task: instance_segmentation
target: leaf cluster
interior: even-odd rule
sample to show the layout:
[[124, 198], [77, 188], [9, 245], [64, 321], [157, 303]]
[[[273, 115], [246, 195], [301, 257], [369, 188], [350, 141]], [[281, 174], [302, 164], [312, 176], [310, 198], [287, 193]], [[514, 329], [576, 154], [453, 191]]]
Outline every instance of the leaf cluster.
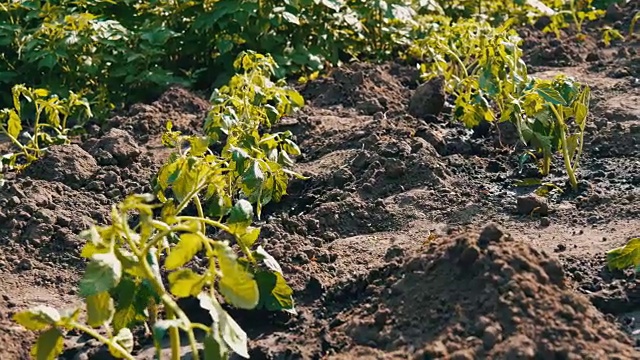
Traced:
[[[180, 358], [180, 331], [188, 338], [194, 359], [200, 358], [195, 330], [204, 332], [204, 359], [227, 359], [232, 352], [248, 359], [247, 335], [227, 311], [228, 307], [294, 312], [293, 290], [288, 286], [278, 262], [258, 244], [260, 228], [252, 226], [255, 215], [254, 203], [259, 214], [261, 206], [271, 201], [277, 201], [285, 194], [289, 177], [298, 175], [290, 170], [293, 156], [301, 154], [290, 133], [262, 134], [261, 128], [270, 126], [303, 105], [303, 99], [296, 91], [270, 80], [276, 68], [273, 58], [252, 52], [243, 52], [234, 63], [238, 73], [226, 86], [214, 91], [204, 136], [185, 136], [173, 130], [169, 122], [162, 142], [176, 149], [170, 160], [161, 168], [154, 182], [156, 194], [133, 194], [111, 209], [111, 225], [93, 226], [81, 234], [87, 241], [80, 254], [89, 261], [79, 285], [79, 294], [85, 301], [86, 322], [79, 321], [82, 308], [61, 314], [50, 308], [37, 308], [18, 313], [14, 320], [31, 330], [43, 331], [33, 349], [38, 358], [54, 359], [61, 351], [63, 334], [73, 329], [84, 332], [107, 345], [112, 356], [131, 360], [134, 341], [132, 329], [142, 324], [150, 329], [159, 357], [162, 339], [168, 334], [171, 341], [172, 359]], [[177, 298], [196, 297], [214, 321], [210, 324], [193, 323], [178, 305]], [[206, 265], [197, 267], [194, 259], [206, 259]], [[217, 152], [211, 148], [222, 144], [222, 150]]]
[[484, 21], [466, 20], [449, 25], [445, 24], [432, 36], [416, 42], [410, 53], [423, 61], [420, 65], [424, 80], [429, 80], [437, 76], [444, 77], [446, 92], [455, 95], [455, 116], [468, 127], [474, 127], [483, 122], [509, 121], [516, 125], [522, 141], [544, 155], [540, 171], [544, 175], [549, 173], [552, 156], [556, 152], [561, 152], [565, 161], [565, 167], [572, 186], [577, 187], [575, 175], [583, 145], [590, 94], [589, 88], [563, 76], [559, 76], [552, 80], [537, 79], [528, 75], [526, 65], [522, 59], [521, 40], [515, 31], [509, 30], [510, 22], [496, 28]]
[[21, 170], [40, 157], [50, 145], [65, 144], [70, 142], [69, 136], [81, 127], [83, 121], [93, 116], [87, 100], [72, 92], [65, 98], [61, 98], [45, 89], [40, 88], [36, 89], [28, 88], [23, 84], [12, 87], [12, 107], [0, 110], [0, 134], [7, 138], [11, 144], [13, 151], [2, 155], [0, 159], [0, 174], [5, 166], [7, 170]]
[[[278, 65], [277, 76], [313, 74], [354, 58], [390, 59], [401, 53], [431, 25], [432, 16], [447, 16], [453, 19], [472, 17], [479, 11], [494, 24], [510, 19], [529, 19], [540, 11], [529, 4], [530, 0], [473, 1], [413, 0], [285, 0], [155, 1], [60, 0], [56, 1], [0, 1], [0, 86], [10, 86], [17, 82], [25, 82], [22, 75], [30, 74], [29, 87], [48, 89], [52, 92], [65, 96], [72, 90], [89, 100], [97, 116], [102, 117], [111, 109], [137, 101], [146, 101], [158, 95], [169, 85], [178, 84], [203, 89], [208, 88], [214, 78], [214, 88], [226, 84], [234, 72], [232, 63], [241, 51], [250, 50], [271, 54]], [[11, 94], [0, 91], [0, 106], [10, 106]]]
[[551, 32], [555, 34], [557, 38], [561, 38], [561, 30], [574, 26], [578, 39], [584, 38], [584, 23], [587, 21], [594, 21], [600, 19], [606, 14], [605, 9], [594, 7], [594, 0], [571, 0], [567, 1], [561, 0], [549, 0], [550, 5], [556, 10], [555, 14], [550, 16], [550, 23], [542, 30], [545, 32]]
[[[317, 71], [348, 58], [366, 52], [367, 32], [361, 21], [366, 4], [354, 4], [354, 9], [344, 0], [262, 0], [180, 1], [90, 1], [61, 0], [57, 1], [5, 1], [0, 3], [0, 86], [22, 81], [23, 74], [31, 74], [29, 86], [46, 88], [53, 92], [65, 95], [73, 89], [82, 96], [87, 96], [98, 113], [102, 114], [125, 102], [143, 101], [156, 95], [171, 83], [206, 88], [212, 79], [216, 79], [216, 86], [224, 84], [233, 73], [232, 62], [244, 49], [273, 54], [278, 66], [278, 77], [288, 74]], [[10, 94], [2, 93], [0, 99], [3, 105], [10, 104]]]

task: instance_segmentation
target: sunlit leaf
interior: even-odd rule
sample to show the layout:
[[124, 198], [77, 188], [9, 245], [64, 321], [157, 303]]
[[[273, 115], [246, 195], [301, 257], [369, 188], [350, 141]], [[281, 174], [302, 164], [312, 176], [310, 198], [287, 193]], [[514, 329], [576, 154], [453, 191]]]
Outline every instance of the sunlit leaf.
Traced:
[[56, 328], [52, 328], [40, 334], [35, 344], [32, 349], [31, 353], [36, 360], [56, 360], [63, 351], [64, 341], [63, 334]]
[[43, 306], [41, 305], [27, 310], [16, 313], [13, 318], [17, 323], [32, 331], [36, 331], [44, 329], [56, 324], [61, 318], [59, 312], [54, 308], [47, 306]]
[[202, 249], [204, 240], [202, 236], [198, 234], [189, 233], [185, 233], [180, 236], [180, 240], [176, 246], [172, 248], [165, 261], [165, 267], [169, 270], [174, 270], [184, 265], [189, 261]]
[[252, 274], [247, 271], [238, 261], [236, 256], [230, 247], [220, 245], [216, 252], [220, 269], [222, 276], [218, 283], [220, 293], [224, 296], [227, 301], [234, 306], [245, 309], [251, 309], [255, 308], [259, 300], [259, 293], [258, 286]]
[[86, 301], [87, 317], [87, 324], [95, 328], [102, 326], [110, 322], [114, 313], [114, 303], [109, 293], [105, 291], [97, 294], [88, 296], [85, 300]]
[[79, 284], [79, 294], [84, 297], [95, 295], [113, 288], [119, 283], [122, 273], [121, 263], [113, 253], [105, 253], [103, 254], [96, 254], [92, 256], [91, 260], [88, 264], [84, 275]]
[[610, 269], [618, 269], [620, 270], [636, 266], [640, 263], [640, 238], [633, 238], [627, 242], [624, 246], [611, 250], [607, 254], [607, 262]]
[[195, 296], [200, 293], [201, 290], [204, 285], [204, 277], [195, 273], [190, 269], [182, 269], [173, 272], [168, 275], [171, 293], [178, 297], [182, 298], [191, 296]]

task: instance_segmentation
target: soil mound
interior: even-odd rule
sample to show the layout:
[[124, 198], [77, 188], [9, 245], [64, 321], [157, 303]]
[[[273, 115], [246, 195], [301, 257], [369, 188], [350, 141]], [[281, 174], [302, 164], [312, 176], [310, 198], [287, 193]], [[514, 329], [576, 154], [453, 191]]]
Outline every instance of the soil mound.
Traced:
[[146, 142], [153, 137], [164, 132], [166, 122], [171, 121], [174, 126], [174, 130], [183, 132], [189, 134], [194, 132], [194, 129], [201, 129], [206, 112], [209, 108], [209, 103], [204, 99], [181, 87], [175, 86], [169, 89], [164, 93], [155, 101], [150, 104], [145, 104], [141, 103], [132, 105], [126, 114], [114, 117], [108, 121], [108, 128], [116, 128], [128, 131], [135, 135], [139, 141]]
[[522, 46], [524, 53], [524, 61], [533, 66], [541, 66], [562, 67], [571, 66], [582, 63], [586, 60], [585, 55], [590, 53], [598, 49], [594, 41], [580, 41], [564, 33], [559, 40], [553, 33], [545, 33], [538, 29], [534, 28], [525, 28], [520, 31], [521, 36], [524, 40]]
[[[407, 257], [397, 256], [381, 268], [372, 270], [364, 277], [333, 288], [326, 294], [324, 320], [316, 330], [321, 334], [322, 344], [305, 346], [318, 349], [330, 358], [393, 358], [399, 356], [420, 359], [448, 358], [453, 359], [568, 359], [637, 358], [640, 354], [634, 349], [632, 340], [609, 321], [583, 296], [574, 292], [559, 261], [504, 233], [494, 225], [488, 225], [479, 233], [471, 232], [432, 241], [421, 253]], [[308, 334], [298, 340], [302, 343], [318, 340]]]
[[354, 107], [363, 114], [370, 115], [380, 112], [404, 109], [409, 100], [409, 91], [406, 86], [417, 80], [417, 74], [407, 71], [397, 64], [374, 65], [357, 63], [349, 67], [344, 67], [336, 69], [326, 78], [311, 82], [301, 91], [304, 97], [314, 105], [320, 107], [326, 107], [340, 104], [349, 107]]

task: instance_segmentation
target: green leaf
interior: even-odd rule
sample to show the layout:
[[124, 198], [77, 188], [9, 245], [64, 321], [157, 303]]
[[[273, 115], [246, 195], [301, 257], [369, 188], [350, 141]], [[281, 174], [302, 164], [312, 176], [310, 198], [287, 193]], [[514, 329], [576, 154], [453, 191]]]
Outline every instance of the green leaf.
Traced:
[[214, 323], [220, 322], [220, 313], [224, 311], [216, 299], [211, 297], [208, 293], [202, 292], [197, 295], [199, 302], [200, 307], [205, 310], [209, 311], [209, 313]]
[[224, 54], [230, 52], [233, 48], [235, 44], [231, 41], [227, 39], [219, 39], [216, 43], [216, 45], [220, 54]]
[[253, 218], [253, 208], [250, 202], [246, 200], [242, 199], [235, 204], [231, 211], [228, 221], [229, 224], [235, 224], [250, 223]]
[[204, 360], [225, 360], [229, 358], [228, 354], [228, 350], [224, 343], [224, 341], [221, 337], [220, 332], [218, 327], [215, 323], [212, 328], [210, 333], [206, 336], [203, 342], [204, 348]]
[[256, 274], [256, 278], [260, 292], [260, 307], [265, 308], [270, 311], [289, 310], [294, 310], [293, 291], [286, 282], [281, 273], [277, 272], [261, 271]]
[[139, 319], [138, 312], [133, 302], [133, 298], [136, 293], [133, 289], [130, 294], [131, 299], [124, 303], [118, 303], [118, 307], [113, 317], [112, 323], [115, 330], [118, 331], [122, 329], [127, 328], [132, 325], [137, 321], [142, 320]]
[[[133, 334], [130, 329], [124, 328], [119, 330], [117, 334], [112, 340], [114, 341], [122, 347], [129, 354], [133, 351], [135, 343]], [[115, 347], [109, 346], [109, 351], [111, 355], [117, 358], [124, 358], [125, 354], [121, 354]]]
[[607, 262], [610, 269], [617, 269], [622, 270], [640, 264], [640, 238], [632, 238], [628, 243], [621, 247], [611, 250], [607, 254]]
[[56, 360], [63, 351], [64, 339], [63, 334], [56, 328], [52, 328], [39, 335], [38, 339], [33, 347], [31, 352], [36, 360]]
[[240, 240], [242, 241], [244, 245], [248, 247], [252, 247], [255, 242], [258, 238], [260, 234], [260, 228], [252, 227], [247, 227], [246, 232], [240, 236]]
[[224, 216], [228, 214], [232, 208], [231, 198], [218, 194], [214, 194], [211, 198], [207, 203], [206, 212], [207, 215], [214, 218], [219, 218]]
[[97, 294], [88, 296], [85, 301], [87, 310], [87, 324], [95, 328], [100, 327], [110, 322], [114, 313], [114, 303], [109, 293], [105, 291]]
[[247, 271], [237, 260], [236, 256], [231, 248], [226, 244], [217, 248], [217, 256], [220, 270], [222, 275], [218, 282], [219, 291], [230, 304], [239, 308], [246, 309], [252, 309], [257, 306], [259, 299], [259, 291], [258, 286], [252, 274]]
[[286, 138], [283, 147], [283, 149], [289, 154], [295, 156], [299, 156], [301, 153], [300, 149], [297, 144], [292, 141]]
[[203, 156], [207, 152], [209, 145], [209, 137], [203, 136], [194, 136], [189, 139], [190, 144], [191, 148], [189, 153], [194, 156]]
[[183, 269], [172, 272], [168, 276], [171, 293], [180, 298], [195, 296], [200, 293], [204, 284], [205, 277], [195, 273], [190, 269]]
[[536, 93], [542, 97], [545, 100], [555, 105], [559, 105], [566, 106], [566, 102], [558, 90], [555, 89], [551, 84], [543, 83], [538, 83], [535, 87]]
[[305, 102], [303, 97], [296, 91], [292, 89], [291, 89], [287, 91], [287, 94], [289, 98], [296, 107], [300, 108], [304, 107]]
[[9, 135], [17, 139], [19, 137], [21, 130], [22, 132], [21, 120], [15, 110], [11, 110], [9, 113], [9, 118], [7, 126], [7, 130]]
[[58, 311], [54, 308], [47, 306], [37, 306], [37, 307], [20, 312], [15, 314], [13, 318], [17, 323], [30, 330], [35, 331], [42, 330], [54, 325], [62, 319]]
[[245, 170], [245, 163], [250, 157], [248, 153], [243, 149], [233, 147], [235, 148], [231, 148], [232, 159], [236, 164], [236, 171], [239, 173], [243, 173]]
[[249, 359], [248, 346], [248, 339], [247, 335], [232, 317], [225, 312], [224, 312], [220, 319], [219, 327], [221, 335], [226, 344], [236, 353], [244, 358]]
[[[239, 355], [245, 358], [249, 358], [247, 343], [248, 339], [246, 334], [234, 320], [221, 306], [216, 299], [212, 298], [209, 294], [203, 293], [197, 295], [202, 308], [209, 311], [214, 323], [212, 327], [213, 340], [217, 342], [218, 346], [222, 346], [218, 332], [226, 344]], [[214, 356], [221, 352], [226, 352], [225, 348], [219, 349], [212, 345], [212, 352]]]
[[266, 266], [273, 271], [282, 273], [282, 270], [279, 264], [276, 259], [267, 252], [262, 246], [258, 246], [258, 247], [255, 252], [255, 254], [257, 258], [262, 260], [265, 265]]
[[296, 25], [300, 25], [300, 21], [298, 17], [295, 15], [286, 11], [282, 13], [282, 17], [288, 22]]
[[200, 234], [185, 233], [180, 236], [180, 242], [174, 247], [171, 250], [165, 261], [165, 267], [169, 270], [173, 270], [181, 267], [188, 262], [202, 249], [204, 240]]
[[96, 254], [92, 256], [91, 260], [87, 266], [85, 273], [79, 284], [79, 292], [80, 296], [85, 297], [98, 294], [102, 292], [107, 291], [115, 287], [120, 281], [122, 274], [122, 268], [121, 263], [113, 253], [105, 253], [103, 254]]
[[243, 181], [248, 188], [252, 189], [257, 188], [264, 182], [265, 178], [264, 174], [262, 170], [258, 161], [253, 161], [253, 162], [246, 171], [243, 175]]

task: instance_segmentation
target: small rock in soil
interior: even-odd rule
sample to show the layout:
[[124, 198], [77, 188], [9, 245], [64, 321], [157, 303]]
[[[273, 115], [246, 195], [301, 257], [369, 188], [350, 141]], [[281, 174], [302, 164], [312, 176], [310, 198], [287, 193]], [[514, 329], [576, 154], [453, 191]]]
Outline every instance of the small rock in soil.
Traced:
[[141, 151], [132, 135], [128, 132], [117, 128], [113, 128], [94, 145], [89, 151], [93, 155], [97, 158], [102, 165], [112, 165], [112, 162], [107, 155], [105, 156], [104, 152], [110, 154], [117, 164], [122, 167], [130, 165], [141, 153]]
[[485, 329], [482, 337], [483, 345], [486, 350], [489, 350], [493, 348], [497, 342], [501, 341], [502, 331], [498, 324], [498, 326], [490, 326]]
[[542, 16], [538, 18], [534, 24], [534, 27], [538, 30], [544, 30], [547, 26], [551, 24], [552, 21], [550, 17], [548, 16]]
[[598, 53], [596, 52], [592, 52], [587, 55], [586, 60], [588, 62], [592, 62], [599, 61], [600, 59], [600, 57]]
[[446, 145], [443, 134], [437, 130], [433, 130], [425, 126], [419, 127], [416, 131], [415, 136], [424, 139], [427, 143], [431, 144], [438, 153], [442, 155], [446, 147]]
[[333, 181], [335, 185], [340, 187], [345, 185], [350, 182], [354, 181], [355, 179], [354, 175], [348, 170], [343, 168], [344, 169], [338, 169], [333, 175]]
[[356, 109], [360, 111], [366, 115], [372, 115], [376, 113], [384, 111], [384, 107], [381, 105], [377, 99], [367, 99], [356, 104]]
[[21, 202], [20, 198], [17, 196], [12, 196], [9, 200], [8, 204], [11, 206], [16, 206], [20, 204]]
[[109, 186], [114, 184], [118, 183], [120, 179], [118, 175], [114, 172], [112, 171], [108, 171], [104, 176], [104, 181], [105, 185]]
[[444, 81], [444, 77], [438, 77], [420, 85], [413, 94], [410, 100], [408, 113], [417, 118], [421, 118], [429, 116], [429, 115], [436, 116], [442, 111], [445, 102]]
[[480, 246], [485, 246], [492, 242], [496, 242], [500, 240], [504, 233], [497, 225], [492, 223], [488, 225], [484, 228], [480, 234], [478, 242]]
[[31, 270], [33, 267], [31, 260], [27, 258], [25, 258], [20, 261], [19, 265], [18, 265], [21, 270], [26, 270], [24, 271]]
[[545, 199], [539, 196], [534, 194], [523, 196], [517, 197], [517, 213], [524, 215], [529, 215], [534, 212], [541, 215], [547, 215], [549, 210], [548, 205]]
[[555, 252], [562, 252], [566, 250], [566, 245], [564, 244], [558, 244], [555, 249]]
[[389, 177], [394, 178], [398, 178], [404, 175], [406, 168], [403, 162], [398, 160], [399, 161], [388, 161], [385, 165], [385, 170]]
[[605, 18], [610, 21], [614, 22], [616, 21], [623, 20], [625, 16], [625, 14], [617, 3], [612, 3], [607, 9], [606, 11]]
[[427, 345], [423, 351], [423, 359], [438, 359], [447, 357], [448, 353], [447, 349], [443, 342], [439, 341], [436, 341]]
[[404, 255], [404, 251], [403, 248], [397, 245], [393, 245], [387, 249], [385, 256], [385, 261], [389, 261], [395, 258], [400, 257]]
[[542, 227], [546, 227], [550, 226], [551, 222], [549, 218], [547, 217], [542, 217], [540, 220], [540, 224]]
[[466, 349], [464, 350], [459, 350], [450, 355], [450, 359], [453, 360], [474, 360], [475, 358], [474, 353], [470, 350]]

